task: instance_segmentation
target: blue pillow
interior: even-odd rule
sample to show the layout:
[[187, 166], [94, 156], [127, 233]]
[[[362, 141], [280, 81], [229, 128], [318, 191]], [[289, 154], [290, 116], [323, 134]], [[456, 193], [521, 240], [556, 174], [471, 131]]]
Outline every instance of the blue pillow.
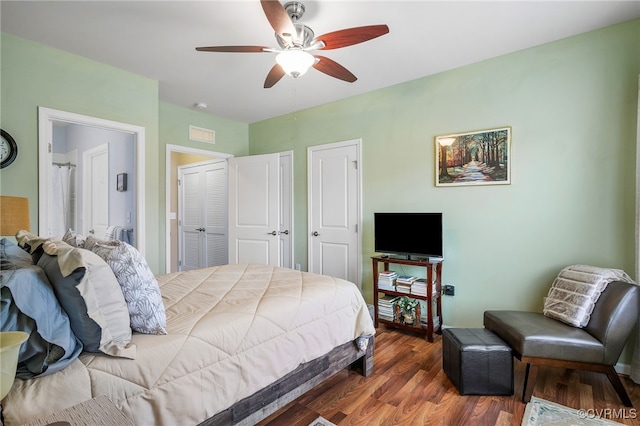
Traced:
[[37, 266], [32, 264], [30, 259], [25, 259], [18, 253], [12, 253], [13, 248], [5, 243], [0, 243], [0, 256], [2, 260], [2, 269], [0, 273], [0, 331], [24, 331], [30, 335], [28, 339], [20, 348], [16, 377], [24, 379], [51, 374], [64, 368], [77, 358], [82, 350], [82, 344], [76, 337], [72, 331], [68, 317], [61, 307], [43, 270]]
[[20, 264], [33, 264], [32, 256], [26, 251], [11, 241], [3, 237], [0, 241], [0, 262], [2, 262], [2, 269], [6, 267], [14, 267]]

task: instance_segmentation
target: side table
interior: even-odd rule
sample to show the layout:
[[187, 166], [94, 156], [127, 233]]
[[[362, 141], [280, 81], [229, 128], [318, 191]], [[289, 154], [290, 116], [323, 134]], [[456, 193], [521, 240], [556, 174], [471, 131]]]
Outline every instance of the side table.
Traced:
[[55, 413], [46, 416], [28, 423], [26, 426], [46, 426], [55, 423], [60, 426], [67, 423], [56, 423], [59, 422], [66, 422], [72, 426], [82, 426], [91, 424], [97, 426], [135, 426], [133, 422], [109, 400], [106, 396], [102, 395]]

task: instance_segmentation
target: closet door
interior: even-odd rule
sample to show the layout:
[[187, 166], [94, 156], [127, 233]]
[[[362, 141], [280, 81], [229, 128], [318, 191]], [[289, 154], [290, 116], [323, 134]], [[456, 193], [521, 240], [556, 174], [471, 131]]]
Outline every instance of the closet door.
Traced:
[[227, 189], [228, 185], [227, 176], [228, 165], [227, 161], [221, 161], [205, 168], [204, 173], [204, 198], [203, 202], [204, 206], [203, 233], [206, 245], [205, 252], [206, 266], [213, 266], [228, 264], [228, 201], [228, 193]]
[[358, 232], [360, 217], [360, 170], [358, 166], [360, 143], [359, 139], [308, 148], [308, 164], [309, 262], [309, 272], [317, 273], [345, 279], [354, 283], [360, 287], [360, 237]]
[[280, 221], [279, 154], [266, 154], [246, 157], [229, 158], [229, 263], [256, 263], [280, 266], [280, 254], [278, 233]]
[[179, 219], [178, 226], [179, 230], [180, 250], [179, 270], [188, 270], [220, 265], [228, 263], [227, 230], [227, 161], [220, 160], [179, 167], [178, 171], [179, 183]]

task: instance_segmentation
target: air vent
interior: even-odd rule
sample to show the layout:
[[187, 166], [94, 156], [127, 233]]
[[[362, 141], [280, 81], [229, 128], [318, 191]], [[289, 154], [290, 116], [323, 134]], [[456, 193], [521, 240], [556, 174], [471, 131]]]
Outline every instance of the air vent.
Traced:
[[208, 143], [215, 144], [215, 131], [213, 130], [203, 128], [189, 125], [189, 140], [204, 142]]

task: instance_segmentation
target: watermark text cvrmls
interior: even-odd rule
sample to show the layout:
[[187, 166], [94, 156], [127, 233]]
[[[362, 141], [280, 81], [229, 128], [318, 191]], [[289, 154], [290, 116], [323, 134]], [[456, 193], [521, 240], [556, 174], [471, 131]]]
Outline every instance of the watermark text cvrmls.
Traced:
[[609, 408], [605, 408], [603, 409], [582, 409], [578, 410], [578, 417], [585, 419], [592, 419], [599, 418], [612, 420], [629, 419], [637, 419], [637, 410], [634, 408], [621, 408], [617, 409]]

